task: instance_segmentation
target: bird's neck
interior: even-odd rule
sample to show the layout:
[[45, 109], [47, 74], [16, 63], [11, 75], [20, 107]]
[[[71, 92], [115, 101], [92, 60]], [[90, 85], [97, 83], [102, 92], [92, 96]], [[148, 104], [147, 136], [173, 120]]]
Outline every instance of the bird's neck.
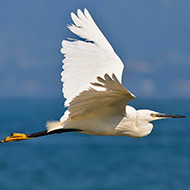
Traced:
[[137, 131], [138, 129], [138, 134], [142, 137], [146, 136], [150, 134], [153, 128], [153, 125], [150, 123], [146, 121], [144, 121], [138, 120], [136, 123]]

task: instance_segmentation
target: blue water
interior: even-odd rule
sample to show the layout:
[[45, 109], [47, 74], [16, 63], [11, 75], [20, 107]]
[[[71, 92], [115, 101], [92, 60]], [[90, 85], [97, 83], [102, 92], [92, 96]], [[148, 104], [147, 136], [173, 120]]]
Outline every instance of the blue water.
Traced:
[[[136, 189], [145, 190], [182, 190], [190, 190], [190, 123], [189, 118], [186, 119], [173, 119], [154, 121], [154, 129], [150, 136], [139, 139], [135, 139], [127, 137], [115, 137], [95, 136], [73, 133], [68, 133], [43, 137], [15, 143], [6, 143], [0, 144], [0, 190], [39, 190], [43, 189], [48, 190], [82, 190], [86, 189], [91, 190], [132, 190]], [[22, 132], [29, 133], [44, 130], [46, 120], [59, 119], [63, 112], [62, 99], [0, 99], [0, 140], [12, 132]], [[190, 100], [147, 100], [136, 100], [130, 103], [137, 108], [147, 108], [162, 112], [168, 113], [190, 115]]]

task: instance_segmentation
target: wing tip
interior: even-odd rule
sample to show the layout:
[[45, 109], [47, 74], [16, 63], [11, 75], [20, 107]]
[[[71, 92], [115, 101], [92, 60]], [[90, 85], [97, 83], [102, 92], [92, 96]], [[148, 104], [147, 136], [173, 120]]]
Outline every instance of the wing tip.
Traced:
[[81, 9], [77, 9], [77, 14], [79, 18], [81, 14], [83, 14], [82, 10]]
[[71, 12], [70, 15], [73, 21], [73, 17], [75, 17], [76, 16], [74, 12]]

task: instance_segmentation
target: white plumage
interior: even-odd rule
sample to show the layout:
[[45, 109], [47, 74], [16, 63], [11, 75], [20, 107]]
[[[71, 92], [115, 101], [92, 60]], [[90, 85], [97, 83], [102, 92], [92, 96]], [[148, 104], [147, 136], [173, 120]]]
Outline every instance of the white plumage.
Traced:
[[129, 101], [136, 97], [121, 85], [123, 68], [124, 66], [120, 59], [114, 51], [112, 47], [95, 23], [87, 9], [84, 9], [84, 13], [78, 9], [77, 14], [71, 13], [71, 17], [74, 23], [68, 26], [71, 32], [84, 39], [84, 41], [80, 40], [63, 40], [61, 52], [66, 56], [63, 60], [63, 72], [61, 73], [63, 85], [63, 94], [66, 99], [65, 106], [69, 108], [62, 117], [59, 122], [47, 122], [48, 132], [50, 132], [62, 129], [71, 129], [78, 130], [78, 132], [95, 135], [118, 135], [134, 137], [142, 137], [148, 135], [154, 126], [148, 122], [158, 119], [169, 117], [179, 117], [181, 116], [161, 114], [150, 110], [136, 110], [130, 106], [126, 106]]
[[65, 57], [63, 61], [63, 67], [64, 71], [61, 73], [63, 85], [63, 93], [66, 100], [65, 105], [68, 106], [72, 99], [78, 95], [81, 91], [87, 90], [91, 87], [90, 83], [98, 81], [96, 79], [98, 76], [103, 77], [107, 72], [110, 76], [114, 73], [121, 83], [123, 69], [124, 65], [120, 59], [114, 51], [112, 47], [99, 29], [90, 15], [87, 9], [85, 9], [83, 14], [81, 10], [77, 10], [78, 17], [73, 13], [70, 14], [74, 23], [68, 27], [73, 33], [88, 41], [74, 40], [71, 41], [67, 40], [63, 40], [62, 45], [61, 53], [63, 53]]

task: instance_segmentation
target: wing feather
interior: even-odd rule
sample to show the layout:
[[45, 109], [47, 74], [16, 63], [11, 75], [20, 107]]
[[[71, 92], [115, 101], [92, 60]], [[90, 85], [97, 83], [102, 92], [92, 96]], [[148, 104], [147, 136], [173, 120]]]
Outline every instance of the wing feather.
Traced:
[[[68, 106], [71, 101], [78, 95], [83, 91], [88, 90], [92, 85], [90, 84], [96, 81], [97, 76], [103, 77], [106, 72], [110, 77], [113, 72], [121, 83], [123, 68], [123, 63], [114, 51], [112, 47], [98, 27], [92, 18], [90, 14], [87, 9], [84, 9], [84, 13], [78, 8], [77, 15], [71, 12], [71, 17], [74, 24], [69, 25], [68, 27], [70, 31], [88, 41], [76, 40], [63, 40], [61, 52], [63, 53], [65, 57], [63, 61], [63, 71], [61, 74], [62, 77], [61, 80], [63, 83], [63, 89], [62, 89], [64, 96], [66, 99], [65, 106]], [[98, 88], [94, 87], [98, 90]]]
[[94, 83], [91, 84], [94, 86], [98, 86], [104, 88], [104, 91], [98, 91], [92, 88], [89, 89], [82, 92], [72, 100], [69, 107], [68, 108], [69, 113], [70, 111], [69, 118], [77, 120], [84, 119], [95, 116], [99, 115], [103, 116], [107, 115], [110, 116], [115, 115], [113, 116], [125, 114], [125, 107], [127, 103], [131, 100], [135, 98], [135, 96], [126, 89], [118, 80], [114, 74], [113, 73], [112, 78], [107, 74], [105, 74], [104, 77], [105, 78], [97, 77], [98, 82]]

